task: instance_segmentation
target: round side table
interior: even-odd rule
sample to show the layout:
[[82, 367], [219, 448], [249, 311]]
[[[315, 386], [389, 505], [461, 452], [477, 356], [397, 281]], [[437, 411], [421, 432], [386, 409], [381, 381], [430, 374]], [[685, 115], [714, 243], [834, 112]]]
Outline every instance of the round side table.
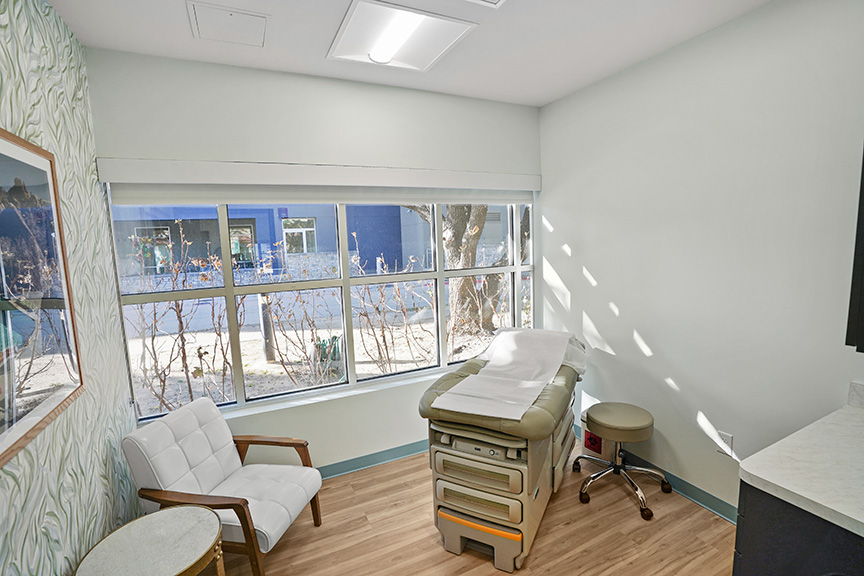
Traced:
[[119, 528], [107, 536], [86, 554], [75, 572], [75, 576], [115, 576], [119, 574], [126, 576], [193, 576], [199, 574], [211, 561], [216, 560], [217, 575], [224, 576], [224, 567], [221, 546], [221, 523], [218, 516], [211, 509], [199, 506], [178, 506], [163, 509], [139, 518]]

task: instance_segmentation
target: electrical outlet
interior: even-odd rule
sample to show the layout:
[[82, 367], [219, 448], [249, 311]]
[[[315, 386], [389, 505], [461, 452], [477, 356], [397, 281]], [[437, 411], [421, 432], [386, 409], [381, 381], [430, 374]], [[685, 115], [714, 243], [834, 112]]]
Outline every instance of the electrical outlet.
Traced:
[[724, 454], [731, 456], [733, 451], [733, 435], [729, 433], [723, 432], [718, 430], [717, 432], [721, 440], [725, 445], [725, 447], [718, 446], [717, 451]]

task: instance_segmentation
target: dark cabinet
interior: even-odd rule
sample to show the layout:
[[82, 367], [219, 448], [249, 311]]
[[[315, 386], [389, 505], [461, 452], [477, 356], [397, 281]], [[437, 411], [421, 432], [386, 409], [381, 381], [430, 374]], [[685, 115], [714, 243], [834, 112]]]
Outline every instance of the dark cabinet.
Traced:
[[843, 528], [754, 487], [742, 481], [740, 487], [733, 576], [864, 576], [864, 538]]

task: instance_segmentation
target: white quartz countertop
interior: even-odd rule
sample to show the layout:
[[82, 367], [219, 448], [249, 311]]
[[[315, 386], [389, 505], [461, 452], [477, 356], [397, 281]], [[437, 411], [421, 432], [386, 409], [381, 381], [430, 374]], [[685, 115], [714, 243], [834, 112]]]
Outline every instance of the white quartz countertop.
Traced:
[[850, 404], [813, 423], [742, 461], [740, 469], [740, 478], [749, 484], [859, 535], [864, 537], [864, 402], [860, 393], [864, 386], [853, 384], [850, 394]]

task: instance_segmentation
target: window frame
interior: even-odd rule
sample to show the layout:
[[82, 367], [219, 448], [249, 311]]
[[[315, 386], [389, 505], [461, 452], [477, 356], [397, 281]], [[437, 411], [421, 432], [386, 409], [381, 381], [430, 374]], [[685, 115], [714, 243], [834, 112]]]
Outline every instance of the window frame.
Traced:
[[[350, 274], [350, 247], [346, 213], [349, 202], [333, 201], [336, 212], [337, 246], [340, 268], [339, 277], [311, 280], [301, 280], [251, 285], [235, 284], [234, 266], [222, 266], [223, 286], [141, 294], [120, 294], [120, 305], [206, 298], [225, 298], [235, 401], [219, 405], [241, 408], [266, 402], [285, 401], [300, 394], [330, 393], [335, 386], [352, 389], [395, 379], [407, 379], [419, 372], [444, 370], [465, 360], [450, 361], [447, 345], [447, 309], [445, 284], [449, 278], [503, 274], [509, 275], [508, 290], [510, 325], [516, 327], [522, 326], [522, 314], [519, 293], [523, 273], [530, 272], [532, 281], [532, 310], [536, 311], [533, 298], [536, 293], [535, 254], [525, 263], [521, 262], [520, 218], [522, 207], [527, 205], [531, 211], [531, 225], [528, 246], [529, 252], [537, 244], [532, 240], [536, 230], [534, 223], [535, 201], [523, 199], [493, 201], [482, 197], [471, 203], [469, 198], [459, 202], [435, 201], [428, 202], [434, 216], [431, 223], [433, 265], [432, 270], [356, 276]], [[237, 297], [262, 293], [299, 291], [335, 287], [341, 288], [345, 377], [343, 381], [253, 398], [247, 398], [239, 334], [240, 330], [237, 313]], [[351, 288], [357, 286], [387, 284], [412, 281], [432, 281], [436, 285], [434, 294], [437, 338], [437, 363], [431, 366], [358, 379], [356, 372]], [[458, 203], [507, 205], [507, 246], [510, 255], [507, 265], [480, 267], [446, 270], [443, 236], [444, 205]], [[222, 262], [232, 262], [230, 233], [232, 225], [228, 217], [230, 203], [208, 204], [217, 208]], [[145, 421], [163, 416], [163, 413], [138, 417], [140, 421]], [[303, 230], [306, 246], [305, 229], [283, 229], [282, 236], [289, 231]], [[379, 204], [396, 204], [394, 199]], [[315, 203], [323, 203], [320, 197]], [[269, 200], [268, 204], [280, 204]]]

